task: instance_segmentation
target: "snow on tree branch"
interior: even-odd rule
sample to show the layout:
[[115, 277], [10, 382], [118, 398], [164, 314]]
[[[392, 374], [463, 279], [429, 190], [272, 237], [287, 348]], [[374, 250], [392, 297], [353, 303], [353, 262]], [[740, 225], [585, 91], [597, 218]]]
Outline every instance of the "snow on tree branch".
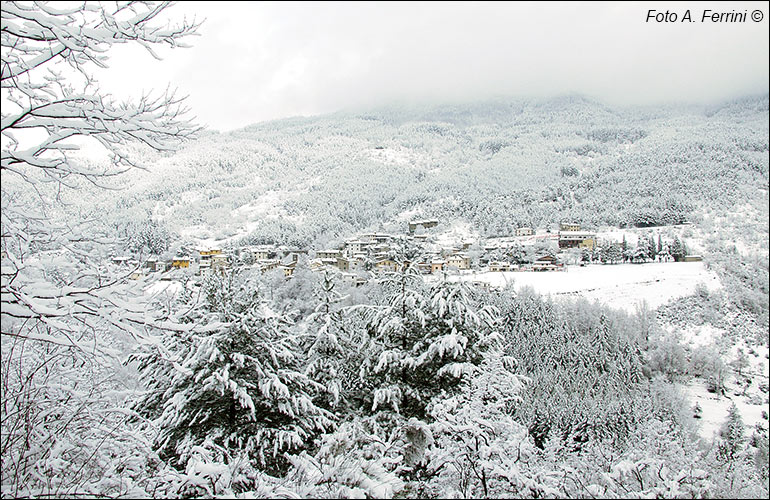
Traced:
[[[46, 3], [3, 2], [1, 35], [2, 59], [1, 75], [3, 98], [2, 130], [3, 144], [0, 170], [16, 173], [27, 179], [25, 173], [30, 167], [40, 169], [54, 180], [60, 180], [70, 174], [99, 177], [116, 173], [87, 169], [72, 164], [67, 153], [79, 149], [78, 145], [67, 141], [74, 137], [85, 137], [95, 140], [111, 154], [113, 164], [124, 168], [135, 166], [122, 149], [127, 143], [138, 142], [158, 151], [172, 151], [199, 129], [188, 116], [185, 100], [170, 89], [157, 95], [141, 95], [137, 101], [118, 102], [109, 95], [101, 93], [89, 70], [90, 66], [107, 67], [109, 48], [118, 43], [139, 43], [154, 57], [160, 59], [154, 48], [160, 45], [187, 47], [183, 40], [196, 34], [200, 23], [185, 21], [178, 25], [160, 24], [159, 14], [171, 6], [172, 2], [118, 2], [111, 8], [97, 2], [86, 2], [76, 8], [58, 8]], [[32, 140], [29, 131], [37, 131]]]
[[[31, 338], [37, 324], [46, 325], [67, 345], [77, 346], [84, 332], [118, 328], [136, 338], [142, 337], [147, 324], [165, 321], [166, 328], [174, 323], [167, 318], [155, 318], [136, 297], [140, 294], [125, 283], [127, 275], [105, 275], [101, 265], [105, 240], [100, 234], [99, 221], [88, 221], [81, 230], [74, 221], [53, 222], [49, 202], [41, 190], [44, 182], [53, 183], [57, 200], [61, 189], [78, 187], [69, 179], [84, 178], [96, 184], [103, 177], [118, 175], [136, 166], [126, 150], [137, 144], [161, 152], [174, 151], [200, 128], [190, 119], [184, 98], [171, 89], [155, 94], [144, 94], [131, 101], [120, 102], [100, 90], [90, 71], [94, 68], [107, 67], [110, 49], [117, 43], [138, 43], [157, 59], [157, 46], [186, 47], [185, 40], [196, 34], [201, 23], [186, 20], [173, 24], [160, 18], [173, 2], [84, 2], [78, 5], [42, 2], [3, 2], [0, 24], [2, 115], [2, 150], [0, 168], [3, 174], [2, 246], [3, 258], [1, 297], [2, 301], [3, 335]], [[112, 167], [95, 162], [73, 161], [72, 152], [80, 149], [83, 139], [102, 146], [111, 155]], [[25, 191], [33, 193], [30, 200]]]

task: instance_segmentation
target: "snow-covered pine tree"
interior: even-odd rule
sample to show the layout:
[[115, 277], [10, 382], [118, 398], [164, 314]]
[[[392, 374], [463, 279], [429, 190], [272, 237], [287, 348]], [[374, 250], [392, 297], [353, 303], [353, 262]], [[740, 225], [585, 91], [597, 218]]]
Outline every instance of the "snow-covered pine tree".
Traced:
[[609, 261], [613, 264], [623, 261], [623, 251], [622, 246], [616, 243], [612, 243], [609, 247], [608, 252], [608, 257]]
[[590, 249], [588, 248], [583, 248], [581, 251], [581, 262], [587, 263], [591, 262], [592, 258], [592, 253]]
[[362, 368], [362, 376], [373, 379], [377, 385], [370, 410], [374, 412], [388, 406], [403, 416], [425, 418], [425, 409], [434, 396], [455, 390], [463, 378], [474, 371], [474, 367], [481, 363], [483, 353], [493, 337], [494, 311], [488, 307], [479, 307], [475, 299], [475, 290], [467, 283], [442, 281], [425, 290], [420, 276], [408, 266], [404, 271], [388, 275], [382, 278], [387, 304], [378, 308], [369, 320], [369, 328], [374, 346], [368, 362]]
[[623, 261], [626, 262], [632, 262], [634, 258], [636, 249], [629, 246], [629, 248], [623, 252], [622, 257], [623, 255]]
[[647, 246], [649, 254], [648, 257], [650, 260], [654, 261], [659, 251], [652, 233], [649, 233], [647, 237]]
[[433, 445], [426, 452], [426, 468], [431, 472], [429, 486], [445, 495], [456, 498], [493, 498], [553, 494], [544, 477], [533, 478], [527, 477], [527, 463], [536, 453], [533, 440], [529, 438], [527, 428], [513, 418], [513, 410], [520, 402], [520, 395], [529, 379], [514, 373], [516, 362], [496, 348], [490, 350], [479, 370], [463, 384], [461, 393], [444, 400], [434, 402], [429, 409], [434, 421], [429, 427]]
[[313, 398], [322, 388], [300, 371], [296, 336], [291, 333], [289, 321], [284, 317], [273, 313], [249, 281], [234, 273], [212, 275], [204, 282], [203, 299], [194, 321], [208, 325], [194, 334], [181, 333], [162, 337], [157, 352], [142, 352], [138, 354], [140, 374], [148, 389], [145, 397], [137, 403], [136, 409], [156, 424], [160, 430], [154, 442], [160, 454], [175, 466], [182, 467], [200, 445], [247, 453], [260, 468], [271, 473], [281, 472], [288, 465], [283, 452], [301, 450], [311, 443], [314, 436], [332, 426], [332, 414], [314, 405]]
[[675, 236], [673, 241], [670, 247], [670, 253], [675, 260], [675, 261], [679, 262], [683, 260], [685, 255], [685, 249], [684, 245], [677, 235]]
[[640, 238], [637, 246], [634, 250], [631, 258], [632, 262], [637, 263], [642, 263], [646, 262], [649, 258], [650, 254], [650, 250], [647, 245], [647, 241], [641, 238]]
[[351, 344], [350, 332], [345, 330], [345, 310], [340, 304], [345, 298], [335, 288], [334, 277], [326, 271], [323, 277], [323, 281], [318, 285], [319, 302], [314, 312], [308, 317], [307, 348], [307, 364], [304, 372], [312, 379], [325, 387], [325, 392], [318, 395], [315, 400], [319, 405], [328, 408], [338, 407], [343, 402], [343, 372], [349, 369], [350, 362], [349, 358], [353, 348]]
[[728, 410], [728, 414], [719, 431], [720, 441], [718, 445], [718, 456], [727, 463], [737, 458], [743, 449], [745, 442], [746, 444], [745, 427], [741, 415], [735, 403], [732, 403]]

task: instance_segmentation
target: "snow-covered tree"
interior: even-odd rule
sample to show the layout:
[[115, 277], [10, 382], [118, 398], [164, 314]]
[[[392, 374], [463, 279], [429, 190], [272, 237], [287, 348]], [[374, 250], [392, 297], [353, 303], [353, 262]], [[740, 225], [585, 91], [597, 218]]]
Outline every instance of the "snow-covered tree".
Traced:
[[650, 232], [647, 236], [646, 240], [648, 252], [648, 259], [655, 261], [656, 257], [659, 252], [659, 250], [655, 242], [654, 235]]
[[[79, 190], [83, 178], [95, 183], [135, 166], [129, 151], [137, 145], [160, 151], [172, 151], [196, 129], [186, 118], [182, 100], [169, 94], [153, 98], [144, 95], [138, 102], [116, 102], [108, 95], [102, 95], [89, 71], [95, 66], [106, 66], [110, 47], [119, 43], [138, 43], [153, 53], [153, 45], [184, 46], [183, 40], [196, 32], [198, 24], [159, 25], [157, 18], [169, 5], [133, 2], [112, 7], [90, 2], [71, 6], [4, 2], [2, 13], [2, 138], [2, 251], [2, 335], [40, 340], [78, 348], [84, 335], [99, 343], [105, 331], [124, 330], [138, 338], [152, 317], [137, 300], [137, 288], [124, 282], [130, 271], [111, 273], [101, 264], [110, 248], [106, 243], [111, 231], [98, 221], [56, 217], [56, 203], [61, 193]], [[96, 143], [112, 155], [112, 167], [81, 160], [71, 155], [80, 148], [75, 140]], [[164, 244], [152, 241], [152, 251], [160, 251]], [[38, 335], [39, 325], [46, 329], [48, 337]]]
[[739, 411], [734, 402], [728, 409], [728, 415], [719, 430], [718, 456], [723, 460], [728, 462], [736, 459], [743, 450], [746, 442], [744, 423]]
[[371, 418], [363, 419], [355, 418], [348, 422], [344, 423], [333, 433], [324, 435], [315, 454], [303, 452], [298, 455], [288, 457], [292, 465], [286, 478], [294, 484], [295, 494], [302, 498], [391, 498], [404, 488], [404, 482], [395, 472], [402, 457], [398, 452], [404, 447], [398, 432], [391, 432], [388, 437]]
[[[91, 70], [107, 65], [111, 48], [118, 44], [139, 44], [155, 56], [156, 46], [180, 47], [199, 28], [197, 23], [164, 24], [160, 19], [171, 3], [132, 2], [98, 3], [3, 2], [0, 20], [0, 73], [2, 101], [0, 172], [2, 177], [0, 309], [3, 359], [18, 377], [4, 379], [3, 403], [12, 393], [45, 394], [22, 412], [3, 412], [3, 435], [11, 438], [2, 445], [3, 484], [30, 484], [26, 495], [52, 496], [90, 494], [127, 494], [90, 480], [102, 472], [109, 482], [116, 477], [104, 465], [122, 452], [111, 446], [99, 446], [99, 435], [115, 444], [127, 436], [109, 437], [132, 429], [112, 416], [124, 401], [112, 387], [121, 379], [113, 364], [130, 335], [143, 338], [147, 323], [156, 323], [157, 315], [139, 300], [141, 290], [125, 281], [131, 270], [116, 271], [103, 263], [114, 243], [114, 230], [93, 214], [82, 217], [59, 202], [77, 196], [84, 185], [105, 183], [111, 177], [136, 166], [135, 150], [172, 151], [198, 128], [187, 119], [183, 99], [171, 92], [142, 96], [134, 101], [120, 102], [100, 91]], [[111, 157], [109, 162], [90, 161], [76, 155], [83, 143], [101, 148]], [[48, 467], [47, 460], [62, 464], [68, 460], [80, 468]], [[88, 376], [85, 364], [99, 364], [98, 376]], [[39, 486], [30, 478], [44, 472], [49, 475]], [[60, 429], [58, 440], [51, 440], [47, 429]], [[24, 428], [33, 439], [19, 439], [19, 430]], [[90, 428], [94, 433], [81, 439], [77, 434]], [[46, 448], [55, 454], [38, 453]]]
[[389, 407], [402, 415], [426, 418], [425, 409], [433, 397], [444, 392], [451, 393], [459, 384], [482, 360], [482, 356], [493, 336], [494, 311], [477, 303], [474, 296], [476, 291], [467, 283], [442, 281], [425, 290], [419, 275], [408, 268], [405, 272], [393, 273], [382, 280], [387, 304], [377, 308], [371, 318], [369, 325], [372, 342], [370, 362], [363, 365], [363, 376], [376, 381], [377, 387], [374, 392], [371, 411]]
[[646, 240], [640, 238], [638, 244], [631, 254], [631, 261], [637, 263], [643, 263], [648, 260], [650, 255], [650, 251], [648, 246]]
[[613, 264], [621, 261], [622, 257], [623, 257], [622, 248], [620, 244], [613, 242], [603, 247], [602, 254], [602, 261], [605, 263], [609, 263]]
[[590, 263], [592, 259], [592, 254], [591, 250], [587, 248], [582, 248], [581, 253], [580, 261], [584, 263]]
[[[171, 151], [197, 130], [187, 118], [183, 99], [170, 92], [153, 97], [145, 95], [136, 102], [120, 102], [101, 92], [91, 73], [93, 68], [107, 66], [109, 50], [116, 44], [135, 43], [143, 46], [155, 57], [154, 46], [184, 47], [184, 41], [196, 32], [199, 24], [161, 25], [157, 18], [171, 3], [131, 2], [110, 7], [93, 1], [71, 6], [38, 3], [4, 2], [2, 12], [2, 157], [0, 168], [3, 173], [2, 248], [5, 254], [2, 275], [2, 315], [27, 320], [56, 322], [56, 330], [63, 330], [68, 317], [85, 324], [111, 313], [101, 311], [114, 306], [103, 295], [114, 281], [98, 275], [94, 269], [98, 254], [93, 247], [99, 240], [98, 226], [71, 220], [55, 223], [50, 220], [59, 190], [78, 189], [78, 178], [97, 183], [137, 165], [130, 151], [138, 144], [155, 151]], [[42, 250], [53, 250], [72, 262], [65, 289], [41, 272], [39, 255]], [[111, 166], [77, 159], [73, 154], [79, 149], [78, 140], [98, 144], [111, 155]], [[2, 334], [27, 335], [25, 331], [8, 332], [4, 325]]]
[[669, 252], [674, 259], [678, 262], [682, 261], [686, 253], [686, 248], [684, 244], [677, 235], [674, 239], [669, 248]]
[[664, 246], [662, 250], [658, 252], [657, 257], [659, 262], [668, 262], [673, 261], [673, 256], [669, 253], [669, 249], [667, 245], [665, 246]]
[[[70, 154], [79, 147], [67, 141], [77, 137], [93, 139], [109, 151], [116, 167], [129, 167], [134, 165], [124, 150], [128, 142], [139, 141], [156, 150], [167, 151], [174, 149], [196, 129], [184, 116], [183, 100], [172, 93], [161, 93], [158, 97], [143, 96], [136, 102], [118, 102], [110, 96], [101, 93], [91, 73], [93, 67], [107, 67], [108, 52], [116, 44], [136, 43], [143, 46], [155, 57], [154, 46], [186, 47], [184, 40], [196, 32], [198, 25], [189, 23], [161, 26], [157, 19], [172, 3], [129, 2], [109, 7], [95, 1], [69, 6], [39, 2], [32, 4], [11, 1], [2, 3], [2, 79], [3, 99], [2, 134], [5, 140], [2, 152], [2, 170], [7, 173], [13, 172], [28, 181], [34, 169], [56, 182], [65, 182], [69, 175], [85, 176], [92, 179], [115, 174], [115, 170], [87, 170], [71, 159]], [[26, 130], [36, 130], [43, 133], [30, 137]]]
[[138, 254], [149, 254], [157, 256], [168, 250], [172, 235], [165, 226], [157, 221], [148, 218], [140, 221], [132, 221], [119, 229], [119, 233], [125, 236], [128, 249]]
[[153, 420], [159, 431], [155, 441], [158, 450], [176, 465], [184, 466], [196, 447], [209, 442], [226, 450], [242, 450], [264, 470], [275, 472], [287, 467], [283, 452], [301, 450], [310, 443], [315, 435], [331, 427], [333, 416], [313, 403], [314, 394], [325, 389], [302, 373], [298, 353], [298, 341], [285, 317], [273, 313], [248, 280], [244, 281], [231, 273], [223, 276], [211, 275], [205, 285], [202, 316], [194, 321], [207, 325], [201, 333], [184, 333], [163, 336], [159, 346], [146, 347], [137, 354], [142, 378], [148, 389], [147, 395], [136, 405], [138, 411]]
[[304, 372], [313, 380], [325, 386], [325, 392], [319, 395], [319, 404], [328, 408], [335, 408], [340, 404], [346, 375], [350, 375], [349, 370], [350, 358], [354, 348], [351, 344], [353, 335], [345, 328], [345, 312], [340, 303], [346, 298], [336, 291], [334, 277], [326, 271], [318, 288], [319, 301], [314, 313], [308, 317], [307, 347], [307, 365]]
[[520, 394], [527, 379], [512, 372], [516, 363], [494, 348], [476, 373], [466, 381], [460, 393], [445, 400], [436, 401], [431, 405], [430, 412], [435, 421], [430, 426], [432, 438], [435, 443], [426, 453], [427, 468], [432, 476], [429, 485], [444, 496], [452, 498], [495, 498], [554, 493], [546, 481], [527, 477], [526, 464], [534, 454], [535, 448], [525, 426], [512, 418], [513, 409], [520, 401]]

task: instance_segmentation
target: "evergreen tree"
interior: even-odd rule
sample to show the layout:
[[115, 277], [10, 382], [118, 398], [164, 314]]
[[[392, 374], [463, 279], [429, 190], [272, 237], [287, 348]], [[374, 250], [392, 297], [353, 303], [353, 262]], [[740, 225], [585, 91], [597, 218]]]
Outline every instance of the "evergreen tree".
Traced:
[[656, 244], [652, 233], [649, 233], [647, 237], [646, 244], [648, 251], [648, 259], [654, 261], [658, 253], [658, 249]]
[[313, 404], [313, 396], [323, 388], [299, 371], [296, 338], [290, 334], [288, 320], [274, 313], [251, 286], [231, 272], [223, 276], [211, 275], [204, 284], [203, 303], [190, 319], [209, 324], [205, 334], [165, 335], [160, 349], [143, 350], [134, 357], [139, 360], [141, 376], [149, 391], [136, 405], [137, 412], [154, 421], [160, 430], [154, 444], [161, 455], [182, 468], [196, 447], [210, 445], [232, 451], [243, 451], [265, 470], [276, 473], [288, 466], [282, 453], [301, 449], [311, 442], [314, 435], [332, 426], [331, 414]]
[[623, 262], [627, 262], [631, 261], [632, 262], [634, 260], [636, 248], [630, 248], [630, 247], [625, 251], [622, 253]]
[[670, 253], [670, 249], [668, 244], [666, 244], [658, 254], [658, 260], [661, 262], [667, 262], [672, 261], [673, 257]]
[[592, 259], [592, 254], [591, 250], [587, 248], [583, 248], [581, 252], [581, 262], [588, 263], [590, 263]]
[[686, 251], [684, 245], [677, 235], [675, 236], [673, 241], [670, 247], [670, 253], [676, 262], [680, 262], [683, 261]]
[[605, 262], [608, 262], [613, 264], [619, 262], [623, 258], [622, 247], [617, 243], [613, 242], [605, 248], [604, 254], [604, 258]]
[[494, 348], [485, 356], [485, 360], [477, 374], [465, 383], [462, 391], [455, 396], [434, 402], [430, 408], [431, 415], [435, 420], [430, 426], [430, 436], [435, 445], [427, 449], [428, 468], [437, 472], [430, 478], [434, 486], [446, 496], [454, 498], [490, 498], [526, 496], [536, 490], [538, 480], [522, 482], [510, 481], [511, 477], [520, 476], [522, 470], [519, 458], [523, 455], [534, 456], [533, 441], [527, 436], [527, 429], [513, 418], [513, 410], [521, 400], [520, 394], [525, 388], [526, 378], [513, 373], [516, 362]]
[[344, 308], [339, 304], [346, 298], [336, 291], [333, 276], [326, 271], [318, 288], [320, 301], [314, 312], [308, 317], [309, 329], [307, 354], [308, 358], [305, 372], [310, 378], [324, 386], [326, 391], [315, 398], [319, 405], [328, 408], [336, 408], [343, 400], [342, 392], [344, 382], [343, 373], [349, 369], [350, 357], [353, 348], [349, 334], [345, 329], [344, 320]]
[[475, 301], [475, 289], [466, 283], [441, 281], [426, 291], [419, 275], [407, 268], [405, 272], [390, 274], [382, 280], [387, 305], [381, 306], [370, 316], [369, 329], [373, 341], [368, 362], [362, 367], [362, 375], [373, 380], [376, 385], [370, 411], [390, 407], [403, 416], [425, 418], [425, 409], [433, 397], [443, 392], [452, 392], [468, 374], [472, 373], [480, 362], [487, 345], [495, 336], [491, 330], [494, 314], [488, 307], [478, 307]]
[[720, 429], [719, 434], [721, 441], [718, 447], [718, 456], [723, 460], [727, 462], [733, 461], [741, 452], [746, 441], [744, 424], [736, 405], [733, 402], [728, 410], [727, 418]]
[[646, 262], [649, 258], [650, 254], [649, 249], [647, 245], [647, 241], [641, 238], [640, 238], [637, 246], [631, 254], [631, 261], [638, 263], [642, 263]]

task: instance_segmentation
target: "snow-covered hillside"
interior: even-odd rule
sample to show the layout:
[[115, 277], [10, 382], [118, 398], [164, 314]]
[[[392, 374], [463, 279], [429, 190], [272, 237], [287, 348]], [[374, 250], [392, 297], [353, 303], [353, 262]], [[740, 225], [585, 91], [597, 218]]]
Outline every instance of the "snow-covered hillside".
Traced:
[[151, 217], [179, 233], [202, 222], [228, 236], [258, 235], [277, 243], [310, 244], [316, 240], [339, 237], [403, 220], [404, 214], [413, 213], [447, 222], [464, 219], [482, 236], [506, 236], [519, 226], [542, 227], [564, 220], [575, 220], [590, 228], [698, 222], [707, 215], [721, 225], [726, 216], [735, 221], [754, 210], [764, 215], [768, 172], [767, 136], [756, 132], [767, 128], [767, 114], [744, 111], [747, 105], [766, 106], [766, 95], [727, 106], [716, 113], [704, 107], [610, 108], [594, 101], [577, 97], [546, 100], [516, 100], [427, 108], [419, 111], [387, 108], [360, 114], [343, 114], [262, 123], [228, 134], [208, 133], [170, 158], [138, 149], [134, 157], [148, 171], [135, 173], [122, 193], [108, 195], [96, 189], [94, 202], [110, 217]]

